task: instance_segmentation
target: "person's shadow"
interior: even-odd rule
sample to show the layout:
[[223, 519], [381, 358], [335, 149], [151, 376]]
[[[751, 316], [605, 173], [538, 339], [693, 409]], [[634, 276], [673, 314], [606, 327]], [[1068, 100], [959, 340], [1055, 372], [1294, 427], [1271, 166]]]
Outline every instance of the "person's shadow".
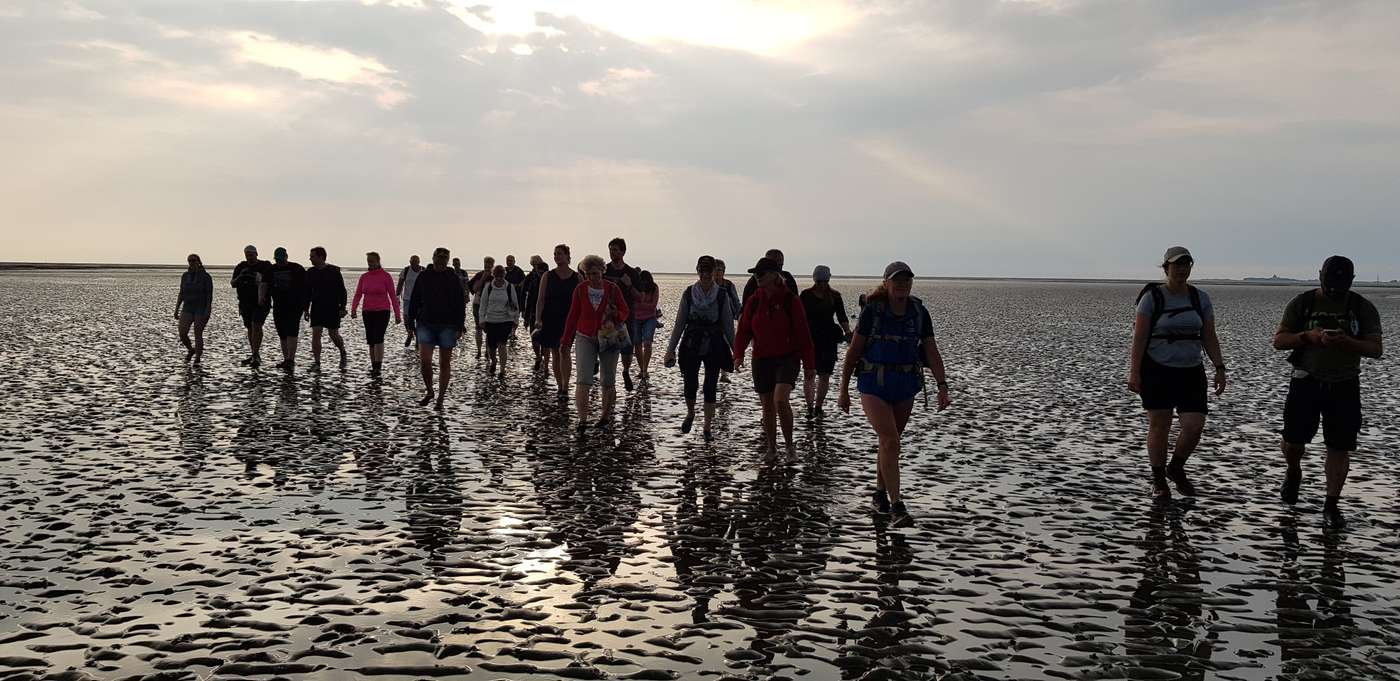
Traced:
[[[1356, 645], [1357, 631], [1346, 592], [1347, 581], [1346, 563], [1349, 558], [1344, 533], [1326, 532], [1321, 534], [1321, 554], [1319, 562], [1310, 566], [1307, 558], [1317, 558], [1316, 553], [1310, 556], [1299, 539], [1293, 514], [1282, 516], [1279, 535], [1283, 545], [1277, 588], [1275, 613], [1282, 670], [1286, 677], [1308, 678], [1314, 675], [1331, 678], [1382, 678], [1371, 675], [1379, 670], [1366, 670], [1364, 662], [1345, 654]], [[1337, 665], [1356, 664], [1350, 672]]]
[[198, 475], [203, 468], [209, 451], [214, 446], [214, 427], [209, 408], [209, 395], [204, 383], [204, 369], [198, 365], [185, 365], [185, 383], [177, 389], [177, 409], [176, 414], [180, 444], [181, 459], [188, 474], [192, 476]]
[[1203, 605], [1204, 596], [1200, 552], [1192, 543], [1183, 526], [1183, 518], [1189, 507], [1170, 506], [1155, 508], [1148, 512], [1146, 532], [1139, 545], [1143, 552], [1138, 566], [1142, 574], [1124, 612], [1124, 654], [1132, 656], [1152, 656], [1152, 666], [1177, 674], [1181, 679], [1202, 680], [1211, 669], [1210, 662], [1218, 634], [1209, 630]]
[[405, 511], [408, 530], [413, 542], [423, 551], [430, 566], [441, 566], [443, 548], [448, 545], [459, 532], [464, 510], [461, 488], [452, 461], [449, 432], [442, 416], [436, 413], [424, 419], [422, 433], [410, 467], [406, 470]]
[[726, 585], [732, 584], [736, 557], [728, 535], [734, 520], [735, 510], [724, 503], [724, 490], [732, 482], [733, 476], [729, 469], [732, 458], [706, 447], [693, 449], [685, 458], [685, 467], [679, 478], [679, 499], [668, 529], [668, 544], [675, 559], [673, 563], [678, 583], [692, 599], [692, 621], [697, 624], [710, 622], [710, 603]]

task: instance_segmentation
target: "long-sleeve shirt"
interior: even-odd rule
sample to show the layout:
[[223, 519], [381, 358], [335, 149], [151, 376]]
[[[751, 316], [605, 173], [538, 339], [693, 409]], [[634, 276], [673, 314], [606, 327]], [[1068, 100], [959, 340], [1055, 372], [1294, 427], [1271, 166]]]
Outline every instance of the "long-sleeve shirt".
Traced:
[[347, 306], [347, 293], [340, 267], [328, 264], [321, 268], [313, 267], [307, 270], [305, 277], [311, 313], [332, 313], [337, 314]]
[[591, 284], [581, 283], [575, 290], [561, 340], [562, 346], [566, 348], [571, 346], [576, 333], [589, 337], [596, 337], [599, 329], [605, 320], [605, 313], [610, 303], [615, 307], [615, 314], [612, 321], [621, 322], [627, 319], [630, 311], [618, 286], [605, 280], [603, 285], [601, 302], [595, 307], [591, 301], [589, 291]]
[[357, 310], [363, 300], [365, 312], [384, 311], [392, 308], [396, 320], [401, 318], [400, 306], [393, 277], [385, 270], [378, 268], [364, 273], [359, 277], [351, 308], [352, 314]]
[[179, 300], [183, 302], [186, 308], [196, 308], [201, 309], [210, 307], [213, 300], [213, 285], [211, 276], [203, 268], [196, 271], [187, 271], [182, 273], [179, 296]]
[[458, 277], [449, 267], [439, 270], [429, 267], [418, 273], [408, 307], [408, 317], [417, 323], [432, 326], [445, 326], [465, 333], [465, 295]]
[[[713, 304], [701, 309], [692, 303], [692, 293], [689, 286], [682, 291], [675, 318], [672, 323], [672, 330], [668, 344], [668, 352], [674, 353], [691, 322], [698, 324], [717, 323], [728, 345], [732, 347], [735, 339], [731, 304], [728, 298], [728, 293], [722, 286]], [[701, 286], [697, 283], [691, 286]]]
[[815, 352], [803, 307], [797, 296], [787, 291], [775, 293], [762, 288], [746, 302], [737, 330], [734, 348], [734, 360], [740, 361], [748, 345], [752, 340], [755, 359], [799, 355], [808, 371], [812, 371], [815, 366]]

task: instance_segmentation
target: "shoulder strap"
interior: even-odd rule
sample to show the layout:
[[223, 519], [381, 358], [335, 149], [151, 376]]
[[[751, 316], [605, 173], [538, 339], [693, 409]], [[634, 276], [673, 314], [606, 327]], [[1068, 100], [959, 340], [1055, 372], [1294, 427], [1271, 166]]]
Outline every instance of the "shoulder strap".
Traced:
[[1203, 328], [1205, 323], [1205, 319], [1200, 291], [1194, 286], [1188, 285], [1191, 305], [1201, 321]]

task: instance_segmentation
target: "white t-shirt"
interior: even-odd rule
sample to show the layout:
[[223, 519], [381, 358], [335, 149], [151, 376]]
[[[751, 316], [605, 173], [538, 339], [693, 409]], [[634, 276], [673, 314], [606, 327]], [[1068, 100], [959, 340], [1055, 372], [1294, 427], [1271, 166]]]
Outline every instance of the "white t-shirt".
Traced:
[[518, 313], [519, 307], [515, 297], [515, 287], [505, 282], [499, 288], [493, 280], [484, 285], [477, 299], [478, 313], [482, 323], [493, 323], [514, 322]]
[[406, 266], [402, 272], [401, 278], [404, 283], [402, 300], [406, 301], [410, 300], [416, 279], [421, 272], [422, 268], [416, 271], [410, 266]]

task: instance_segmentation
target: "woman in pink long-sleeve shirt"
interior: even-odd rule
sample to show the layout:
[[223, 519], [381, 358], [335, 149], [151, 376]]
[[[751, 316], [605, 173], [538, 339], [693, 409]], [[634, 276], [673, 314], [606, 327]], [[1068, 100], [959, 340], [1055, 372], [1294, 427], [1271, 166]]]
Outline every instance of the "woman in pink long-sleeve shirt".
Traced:
[[367, 343], [369, 344], [372, 363], [371, 376], [378, 377], [381, 371], [384, 349], [383, 345], [391, 307], [396, 325], [402, 321], [399, 301], [396, 292], [396, 286], [392, 276], [381, 268], [379, 253], [371, 252], [366, 254], [368, 270], [359, 279], [353, 298], [350, 317], [355, 317], [362, 300], [364, 304], [364, 321]]

